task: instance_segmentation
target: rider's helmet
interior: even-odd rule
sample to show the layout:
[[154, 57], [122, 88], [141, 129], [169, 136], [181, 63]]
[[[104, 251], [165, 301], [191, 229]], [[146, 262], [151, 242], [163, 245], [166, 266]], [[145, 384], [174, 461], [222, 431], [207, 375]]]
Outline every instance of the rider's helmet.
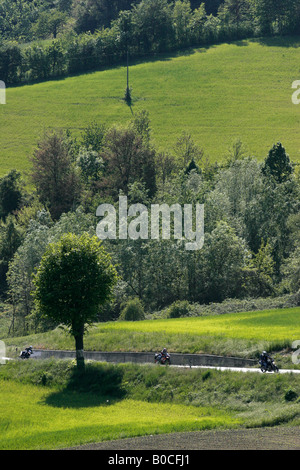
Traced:
[[165, 348], [164, 347], [162, 351], [164, 355], [165, 354], [167, 353], [167, 349]]

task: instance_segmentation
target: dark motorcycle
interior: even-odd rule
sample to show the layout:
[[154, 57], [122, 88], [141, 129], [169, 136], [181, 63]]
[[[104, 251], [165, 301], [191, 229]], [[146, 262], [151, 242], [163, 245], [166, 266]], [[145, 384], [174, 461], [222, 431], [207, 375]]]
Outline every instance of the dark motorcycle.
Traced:
[[31, 346], [27, 348], [24, 349], [26, 350], [21, 351], [20, 356], [18, 356], [22, 359], [29, 359], [29, 358], [33, 352], [32, 346]]
[[268, 372], [279, 372], [279, 368], [276, 365], [273, 359], [269, 358], [265, 363], [262, 363], [261, 359], [259, 362], [260, 364], [261, 370], [263, 373]]
[[164, 354], [164, 355], [161, 353], [157, 353], [155, 354], [155, 358], [154, 360], [155, 364], [168, 365], [172, 364], [171, 363], [171, 361], [169, 353]]

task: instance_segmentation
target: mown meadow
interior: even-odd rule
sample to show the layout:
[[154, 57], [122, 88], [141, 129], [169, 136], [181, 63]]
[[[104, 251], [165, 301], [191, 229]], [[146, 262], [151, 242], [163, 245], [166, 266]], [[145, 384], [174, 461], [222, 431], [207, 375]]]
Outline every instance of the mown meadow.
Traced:
[[197, 49], [190, 49], [173, 55], [158, 55], [149, 62], [130, 64], [130, 83], [133, 99], [131, 109], [123, 100], [126, 83], [126, 67], [120, 66], [111, 69], [40, 83], [7, 89], [7, 104], [0, 106], [0, 132], [1, 138], [0, 161], [0, 177], [14, 167], [21, 171], [28, 170], [30, 158], [38, 140], [47, 129], [68, 128], [76, 136], [93, 121], [108, 124], [128, 122], [134, 113], [143, 109], [148, 111], [151, 122], [153, 142], [157, 149], [171, 152], [182, 132], [187, 132], [204, 151], [206, 156], [213, 161], [222, 161], [233, 141], [238, 138], [248, 147], [249, 153], [262, 160], [275, 142], [281, 141], [293, 161], [300, 161], [298, 138], [300, 107], [292, 104], [292, 83], [299, 78], [300, 73], [298, 60], [299, 38], [292, 37], [283, 39], [249, 40]]

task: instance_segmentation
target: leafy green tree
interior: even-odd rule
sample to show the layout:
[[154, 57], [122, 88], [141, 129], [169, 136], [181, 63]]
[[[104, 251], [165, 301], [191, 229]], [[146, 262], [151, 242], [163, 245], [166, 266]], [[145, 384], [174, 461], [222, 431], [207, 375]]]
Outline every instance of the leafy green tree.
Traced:
[[266, 35], [273, 34], [281, 34], [292, 33], [299, 28], [299, 2], [296, 0], [286, 0], [283, 2], [279, 0], [255, 0], [255, 10], [261, 29], [262, 34]]
[[191, 43], [194, 44], [200, 44], [203, 39], [203, 29], [206, 19], [206, 11], [205, 4], [201, 2], [201, 5], [192, 12], [192, 16], [190, 21], [190, 25]]
[[20, 45], [16, 42], [2, 42], [0, 45], [0, 76], [7, 86], [18, 82], [20, 76], [20, 72], [22, 64], [22, 54]]
[[168, 317], [173, 318], [178, 318], [188, 316], [190, 311], [190, 305], [188, 301], [174, 301], [168, 309]]
[[62, 29], [62, 27], [66, 24], [67, 20], [67, 14], [61, 11], [55, 10], [45, 11], [40, 14], [36, 23], [32, 26], [32, 30], [35, 36], [38, 38], [46, 39], [52, 35], [55, 40], [57, 35]]
[[186, 168], [192, 160], [198, 165], [200, 164], [203, 157], [203, 150], [196, 145], [193, 140], [192, 136], [186, 132], [182, 132], [182, 133], [177, 140], [174, 150], [175, 155], [179, 168]]
[[221, 221], [211, 233], [206, 236], [204, 245], [200, 255], [200, 264], [199, 268], [200, 274], [199, 279], [200, 283], [199, 288], [200, 297], [207, 302], [216, 301], [220, 302], [227, 298], [238, 297], [240, 294], [243, 276], [243, 269], [246, 265], [246, 262], [249, 252], [245, 243], [241, 238], [237, 237], [233, 229], [226, 223]]
[[36, 306], [39, 312], [55, 321], [63, 324], [70, 328], [70, 332], [75, 340], [77, 368], [84, 368], [83, 343], [83, 337], [87, 325], [96, 320], [100, 307], [110, 298], [113, 287], [117, 279], [116, 271], [112, 264], [109, 256], [104, 250], [97, 237], [90, 238], [86, 233], [79, 237], [70, 233], [62, 236], [58, 242], [50, 244], [47, 248], [34, 279], [36, 289], [34, 295]]
[[173, 12], [173, 22], [175, 33], [175, 39], [177, 47], [186, 47], [189, 45], [191, 36], [190, 33], [190, 29], [192, 16], [192, 12], [189, 0], [177, 0], [174, 5]]
[[172, 7], [168, 4], [167, 0], [143, 0], [137, 5], [133, 7], [133, 22], [135, 25], [135, 31], [134, 40], [139, 46], [140, 50], [147, 53], [150, 52], [161, 52], [168, 49], [174, 42], [174, 33], [172, 19]]
[[290, 292], [300, 292], [300, 248], [298, 245], [286, 260], [285, 258], [282, 264], [282, 271], [283, 279], [282, 283], [285, 288]]
[[130, 10], [132, 4], [136, 4], [140, 0], [73, 0], [73, 16], [75, 19], [75, 30], [79, 33], [87, 31], [93, 32], [98, 29], [104, 28], [108, 28], [113, 20], [117, 19], [119, 12], [123, 10]]
[[32, 39], [31, 32], [31, 25], [37, 19], [41, 6], [39, 2], [35, 2], [20, 0], [11, 1], [9, 0], [1, 0], [0, 5], [0, 35], [1, 39], [27, 41]]
[[272, 248], [270, 244], [262, 241], [261, 246], [257, 253], [253, 255], [249, 262], [247, 263], [247, 267], [243, 270], [244, 274], [243, 288], [245, 295], [253, 297], [271, 296], [274, 292], [274, 283], [275, 265], [272, 254]]
[[224, 4], [224, 8], [229, 12], [230, 18], [231, 23], [233, 24], [235, 28], [237, 33], [239, 32], [241, 25], [245, 19], [248, 19], [250, 15], [249, 14], [249, 7], [250, 3], [249, 0], [225, 0]]
[[66, 57], [61, 40], [57, 39], [52, 41], [49, 45], [46, 45], [45, 50], [51, 74], [54, 77], [62, 75], [66, 69]]
[[81, 145], [88, 150], [92, 149], [94, 151], [99, 153], [102, 149], [104, 144], [104, 140], [106, 131], [106, 127], [104, 124], [98, 123], [94, 121], [83, 130], [81, 141]]
[[63, 133], [51, 133], [46, 133], [43, 139], [39, 142], [32, 158], [32, 179], [36, 187], [40, 200], [49, 210], [53, 219], [57, 220], [63, 212], [69, 211], [79, 199], [80, 193], [80, 180], [71, 156]]
[[98, 181], [101, 173], [104, 167], [103, 160], [96, 151], [92, 150], [91, 147], [88, 151], [86, 148], [81, 148], [78, 155], [76, 162], [80, 169], [85, 183], [93, 182], [94, 181]]
[[50, 75], [50, 66], [45, 48], [39, 45], [35, 44], [31, 44], [30, 46], [24, 48], [24, 62], [25, 66], [28, 71], [28, 75], [31, 80], [47, 79]]
[[101, 153], [101, 157], [103, 158], [105, 167], [104, 176], [102, 182], [102, 190], [117, 198], [121, 189], [126, 195], [128, 193], [129, 185], [137, 181], [144, 183], [146, 188], [149, 192], [149, 198], [155, 194], [156, 186], [155, 151], [145, 143], [143, 139], [134, 128], [131, 124], [126, 127], [114, 126], [107, 132], [105, 139], [105, 144]]
[[21, 173], [16, 170], [11, 170], [8, 174], [1, 178], [0, 179], [0, 218], [4, 219], [10, 214], [19, 209], [21, 206], [23, 194], [23, 184], [21, 178]]
[[[49, 228], [51, 224], [51, 220], [48, 212], [41, 210], [37, 214], [35, 219], [31, 219], [26, 229], [26, 235], [22, 238], [22, 242], [10, 260], [7, 274], [8, 294], [8, 298], [13, 307], [12, 328], [14, 332], [16, 322], [19, 322], [18, 331], [22, 334], [27, 334], [31, 327], [31, 318], [33, 303], [31, 292], [33, 290], [32, 275], [35, 269], [38, 265], [47, 245], [49, 242]], [[34, 331], [37, 332], [38, 322], [35, 320]]]
[[128, 300], [126, 304], [122, 310], [120, 316], [120, 320], [131, 321], [137, 321], [144, 320], [145, 318], [145, 314], [143, 305], [139, 298], [136, 297], [136, 298]]
[[5, 297], [7, 289], [6, 275], [8, 270], [9, 262], [10, 262], [21, 243], [23, 238], [23, 230], [17, 225], [15, 217], [9, 215], [5, 222], [0, 222], [0, 297]]
[[141, 110], [136, 113], [133, 118], [132, 123], [133, 127], [136, 131], [142, 138], [145, 145], [150, 145], [151, 135], [151, 128], [150, 123], [149, 112], [145, 110]]

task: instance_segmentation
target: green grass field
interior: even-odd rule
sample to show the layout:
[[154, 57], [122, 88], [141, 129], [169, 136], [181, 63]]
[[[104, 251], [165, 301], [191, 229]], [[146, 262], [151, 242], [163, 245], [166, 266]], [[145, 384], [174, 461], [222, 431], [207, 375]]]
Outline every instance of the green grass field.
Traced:
[[50, 405], [46, 402], [53, 394], [53, 390], [39, 387], [21, 384], [0, 382], [0, 405], [2, 409], [0, 427], [1, 434], [0, 449], [47, 449], [72, 446], [82, 443], [101, 441], [140, 435], [154, 434], [190, 430], [212, 429], [224, 425], [230, 427], [240, 421], [227, 413], [213, 409], [164, 403], [150, 403], [134, 400], [125, 400], [118, 402], [91, 405], [93, 396], [89, 396], [89, 403], [84, 403], [79, 397], [75, 406], [70, 396], [65, 395], [66, 403], [64, 407]]
[[[280, 139], [293, 161], [300, 161], [299, 127], [300, 119], [300, 107], [292, 103], [292, 83], [300, 78], [299, 55], [300, 38], [269, 39], [269, 43], [252, 40], [187, 51], [179, 56], [160, 56], [155, 60], [134, 65], [130, 69], [130, 85], [133, 90], [133, 113], [144, 108], [149, 111], [153, 133], [153, 142], [159, 150], [171, 150], [182, 131], [188, 132], [211, 160], [221, 160], [234, 139], [240, 138], [252, 154], [260, 159], [265, 158], [272, 145]], [[27, 170], [29, 166], [28, 159], [44, 130], [50, 128], [69, 128], [78, 136], [89, 123], [95, 120], [109, 124], [128, 122], [132, 116], [131, 109], [122, 101], [126, 84], [126, 70], [123, 66], [112, 69], [38, 84], [7, 89], [7, 105], [0, 105], [0, 176], [12, 168]]]

